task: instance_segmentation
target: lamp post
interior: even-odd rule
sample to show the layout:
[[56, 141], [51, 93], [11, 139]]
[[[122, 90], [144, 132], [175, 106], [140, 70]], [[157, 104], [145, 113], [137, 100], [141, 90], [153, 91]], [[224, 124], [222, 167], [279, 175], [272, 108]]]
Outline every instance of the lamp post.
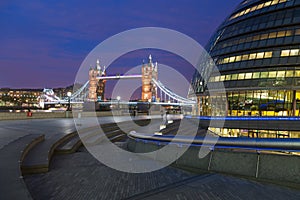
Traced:
[[68, 104], [67, 111], [70, 111], [70, 107], [71, 101], [70, 103], [72, 94], [71, 92], [67, 92], [68, 100]]
[[118, 106], [117, 105], [119, 113], [120, 115], [120, 103], [121, 97], [119, 96], [117, 96]]

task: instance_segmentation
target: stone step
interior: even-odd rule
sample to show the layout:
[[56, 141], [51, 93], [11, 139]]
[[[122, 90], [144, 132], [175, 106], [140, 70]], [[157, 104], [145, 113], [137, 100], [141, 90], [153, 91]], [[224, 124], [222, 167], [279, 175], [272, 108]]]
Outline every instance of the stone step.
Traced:
[[45, 139], [45, 141], [37, 145], [35, 148], [31, 149], [31, 150], [24, 160], [21, 165], [21, 169], [23, 174], [28, 174], [45, 173], [49, 171], [49, 167], [50, 161], [54, 153], [54, 150], [60, 145], [77, 134], [76, 132], [66, 134], [60, 133], [52, 135], [50, 137]]
[[80, 138], [78, 137], [80, 136], [73, 136], [75, 137], [71, 138], [60, 145], [55, 149], [55, 153], [60, 154], [67, 154], [76, 152], [82, 145], [82, 142]]
[[37, 145], [44, 140], [44, 135], [30, 134], [13, 141], [4, 147], [0, 150], [0, 182], [1, 187], [0, 188], [0, 199], [32, 199], [31, 195], [30, 195], [24, 182], [22, 174], [20, 169], [20, 165], [27, 155], [29, 151]]

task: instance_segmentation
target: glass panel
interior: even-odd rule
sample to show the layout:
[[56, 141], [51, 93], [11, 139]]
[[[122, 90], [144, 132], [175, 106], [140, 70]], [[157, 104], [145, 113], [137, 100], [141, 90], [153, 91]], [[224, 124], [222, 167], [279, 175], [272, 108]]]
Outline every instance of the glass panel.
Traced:
[[246, 55], [242, 55], [242, 60], [248, 60], [249, 56], [248, 54]]
[[268, 78], [268, 72], [261, 72], [261, 77], [259, 78]]
[[262, 59], [264, 56], [264, 52], [260, 52], [262, 53], [257, 53], [257, 57], [255, 58], [259, 59]]
[[225, 75], [223, 75], [220, 77], [220, 81], [224, 81], [225, 79]]
[[[267, 39], [269, 37], [268, 34], [265, 34], [261, 35], [261, 40]], [[299, 32], [299, 34], [300, 34], [300, 33]]]
[[244, 73], [240, 73], [239, 75], [238, 73], [238, 80], [243, 80], [245, 75]]
[[276, 76], [276, 71], [271, 71], [270, 73], [269, 71], [269, 76], [267, 77], [271, 78], [275, 78]]
[[225, 79], [226, 81], [230, 81], [231, 79], [231, 74], [227, 75], [226, 75]]
[[229, 62], [234, 62], [235, 60], [235, 56], [229, 58]]
[[260, 72], [254, 72], [253, 75], [253, 79], [256, 79], [260, 77]]
[[241, 56], [236, 56], [236, 60], [234, 61], [238, 62], [241, 61], [242, 56], [241, 58]]
[[300, 29], [298, 29], [295, 31], [295, 35], [300, 35]]
[[290, 56], [295, 56], [299, 55], [299, 49], [294, 49], [290, 50]]
[[224, 58], [223, 63], [228, 63], [229, 62], [229, 58]]
[[296, 70], [295, 73], [295, 77], [300, 77], [300, 70]]
[[252, 53], [251, 55], [250, 53], [249, 60], [256, 59], [256, 53]]
[[279, 33], [278, 31], [277, 37], [285, 37], [285, 33], [287, 32], [283, 31], [280, 31]]
[[294, 71], [286, 71], [286, 77], [294, 77]]
[[265, 52], [264, 58], [271, 58], [273, 54], [273, 52]]
[[291, 30], [287, 30], [289, 31], [286, 31], [286, 37], [287, 37], [292, 35], [292, 31]]
[[281, 57], [289, 56], [290, 50], [282, 50], [281, 53]]
[[252, 73], [246, 73], [245, 75], [245, 79], [251, 79], [252, 77]]
[[277, 74], [277, 78], [284, 78], [285, 76], [285, 71], [278, 71]]
[[269, 39], [276, 38], [276, 34], [278, 33], [275, 32], [273, 32], [269, 34]]
[[237, 80], [238, 78], [238, 74], [232, 74], [231, 79], [232, 80]]

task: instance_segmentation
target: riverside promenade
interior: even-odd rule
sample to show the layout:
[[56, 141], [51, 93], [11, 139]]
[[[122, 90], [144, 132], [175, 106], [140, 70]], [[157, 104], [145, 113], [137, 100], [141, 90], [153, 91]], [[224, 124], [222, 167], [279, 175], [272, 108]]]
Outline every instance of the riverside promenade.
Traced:
[[[132, 174], [117, 171], [106, 166], [95, 159], [83, 146], [76, 148], [76, 151], [65, 154], [58, 154], [60, 145], [70, 145], [72, 138], [76, 137], [76, 129], [73, 118], [57, 118], [51, 119], [0, 120], [0, 156], [1, 160], [0, 169], [1, 182], [0, 193], [0, 199], [300, 199], [300, 188], [283, 186], [268, 182], [260, 182], [242, 177], [216, 173], [185, 171], [171, 166], [154, 172], [141, 174]], [[116, 122], [125, 123], [131, 117], [123, 117], [98, 117], [99, 124], [111, 124]], [[36, 158], [42, 157], [43, 153], [48, 148], [46, 157], [48, 165], [46, 171], [37, 164], [32, 168], [25, 168], [26, 163], [36, 164]], [[82, 118], [83, 128], [91, 126], [89, 118]], [[126, 138], [119, 141], [114, 144], [126, 149]], [[150, 119], [146, 116], [140, 116], [135, 119], [143, 120]], [[106, 126], [107, 130], [112, 131], [111, 126]], [[62, 141], [59, 146], [57, 141]], [[35, 173], [40, 169], [40, 173]]]

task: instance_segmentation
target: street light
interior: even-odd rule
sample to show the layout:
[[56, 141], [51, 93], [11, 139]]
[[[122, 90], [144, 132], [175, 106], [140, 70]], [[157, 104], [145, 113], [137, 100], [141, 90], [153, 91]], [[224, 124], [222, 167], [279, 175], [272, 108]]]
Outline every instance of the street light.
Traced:
[[70, 104], [72, 93], [71, 92], [67, 92], [68, 100], [68, 104], [67, 111], [70, 111]]

